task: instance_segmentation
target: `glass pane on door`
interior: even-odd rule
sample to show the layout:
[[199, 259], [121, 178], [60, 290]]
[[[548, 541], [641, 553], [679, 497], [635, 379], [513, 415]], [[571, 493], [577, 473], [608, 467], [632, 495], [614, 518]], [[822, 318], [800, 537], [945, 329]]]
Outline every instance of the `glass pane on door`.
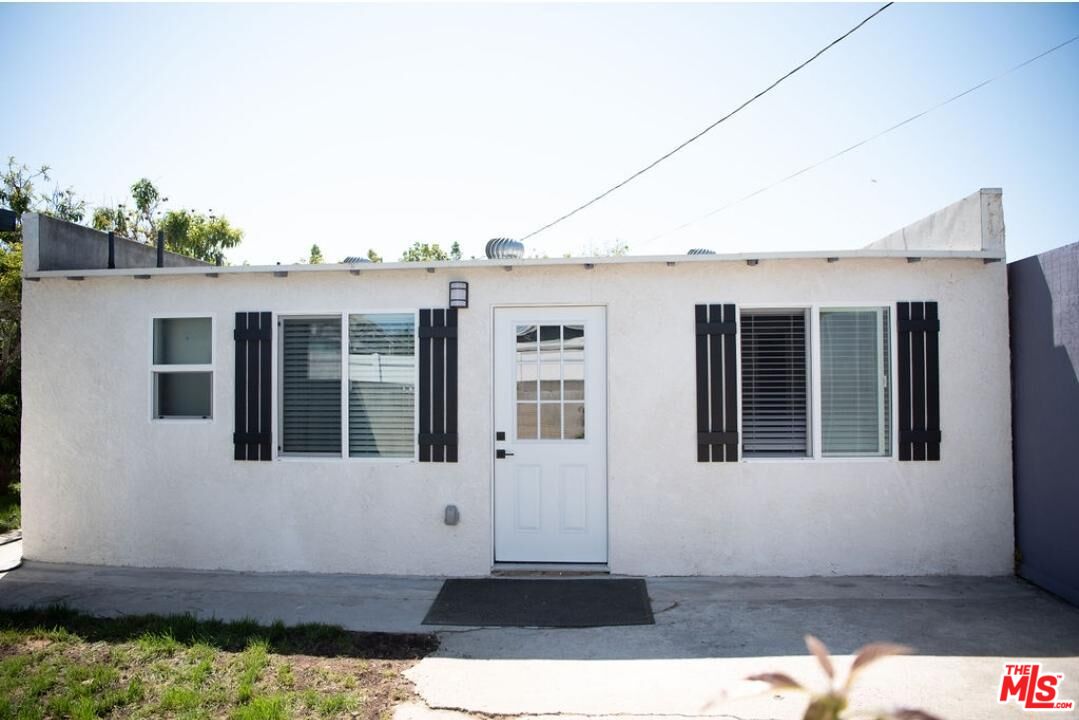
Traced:
[[585, 331], [583, 325], [517, 325], [516, 330], [516, 439], [562, 440], [584, 439], [584, 375]]

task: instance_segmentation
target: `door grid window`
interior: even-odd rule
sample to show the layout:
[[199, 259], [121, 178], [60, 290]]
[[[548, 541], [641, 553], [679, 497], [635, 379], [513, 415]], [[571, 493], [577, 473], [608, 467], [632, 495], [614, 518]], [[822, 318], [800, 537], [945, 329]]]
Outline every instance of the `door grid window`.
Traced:
[[539, 439], [564, 440], [585, 439], [584, 372], [585, 335], [583, 325], [516, 325], [516, 438], [522, 440]]

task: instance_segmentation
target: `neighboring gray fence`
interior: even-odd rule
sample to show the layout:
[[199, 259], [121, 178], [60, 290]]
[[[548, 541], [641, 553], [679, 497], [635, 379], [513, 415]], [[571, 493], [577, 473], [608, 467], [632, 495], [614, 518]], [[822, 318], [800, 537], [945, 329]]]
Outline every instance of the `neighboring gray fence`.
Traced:
[[1008, 264], [1012, 363], [1014, 492], [1018, 575], [1079, 605], [1079, 242], [1038, 255]]

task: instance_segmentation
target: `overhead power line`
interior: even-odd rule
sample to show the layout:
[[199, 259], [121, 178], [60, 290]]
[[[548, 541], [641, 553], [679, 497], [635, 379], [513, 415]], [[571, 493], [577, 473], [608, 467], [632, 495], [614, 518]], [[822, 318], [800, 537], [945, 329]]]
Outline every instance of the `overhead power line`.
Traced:
[[849, 30], [822, 48], [809, 58], [782, 76], [734, 109], [682, 143], [615, 185], [565, 214], [520, 238], [526, 240], [562, 222], [621, 188], [658, 165], [700, 138], [772, 90], [811, 63], [833, 47], [851, 35], [894, 3], [887, 2]]
[[933, 105], [899, 122], [805, 167], [690, 221], [652, 237], [643, 243], [647, 245], [659, 239], [694, 225], [821, 166], [923, 117], [928, 114], [960, 99], [1063, 48], [1079, 39], [1077, 35], [996, 75], [980, 82], [963, 91]]

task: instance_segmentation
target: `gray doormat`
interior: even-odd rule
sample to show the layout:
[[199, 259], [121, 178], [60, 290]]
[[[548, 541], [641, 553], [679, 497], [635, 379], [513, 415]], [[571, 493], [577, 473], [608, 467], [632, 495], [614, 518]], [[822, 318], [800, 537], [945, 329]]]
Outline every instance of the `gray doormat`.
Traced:
[[646, 582], [642, 579], [483, 579], [447, 579], [423, 621], [427, 625], [579, 628], [603, 626], [648, 625], [654, 623]]

